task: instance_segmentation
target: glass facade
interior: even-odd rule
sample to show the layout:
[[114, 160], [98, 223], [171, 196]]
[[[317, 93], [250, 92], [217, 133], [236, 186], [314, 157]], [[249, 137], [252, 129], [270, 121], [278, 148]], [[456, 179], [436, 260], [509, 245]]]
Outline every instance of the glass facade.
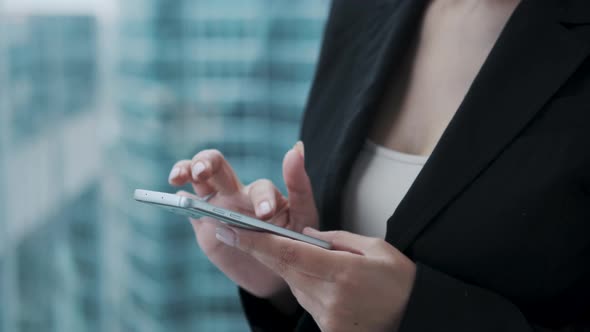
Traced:
[[18, 142], [39, 134], [52, 125], [59, 123], [60, 118], [69, 116], [77, 112], [94, 110], [96, 83], [96, 23], [94, 17], [79, 16], [32, 15], [20, 17], [8, 17], [3, 20], [4, 29], [9, 33], [5, 34], [5, 48], [7, 63], [9, 84], [5, 88], [11, 104], [13, 141]]
[[99, 177], [94, 158], [85, 158], [87, 154], [96, 155], [96, 143], [92, 131], [96, 114], [97, 86], [97, 25], [95, 17], [88, 15], [29, 14], [2, 14], [0, 21], [0, 82], [1, 86], [0, 123], [0, 205], [1, 209], [0, 284], [2, 299], [0, 327], [5, 331], [99, 331], [99, 314], [87, 315], [88, 307], [98, 307], [100, 301], [97, 272], [101, 260], [96, 249], [99, 245], [98, 219]]
[[[115, 0], [118, 10], [116, 17], [105, 21], [91, 14], [21, 12], [14, 14], [0, 13], [0, 239], [0, 331], [248, 331], [234, 284], [212, 265], [196, 245], [193, 230], [185, 218], [132, 201], [133, 189], [138, 188], [175, 192], [166, 180], [171, 167], [178, 159], [188, 159], [204, 148], [217, 148], [225, 154], [245, 184], [262, 177], [271, 179], [283, 189], [281, 167], [283, 155], [297, 140], [301, 114], [310, 87], [329, 3], [323, 0]], [[103, 107], [105, 98], [112, 98], [113, 110]], [[33, 207], [25, 198], [33, 193], [36, 201]], [[113, 57], [114, 63], [104, 59], [105, 53]]]

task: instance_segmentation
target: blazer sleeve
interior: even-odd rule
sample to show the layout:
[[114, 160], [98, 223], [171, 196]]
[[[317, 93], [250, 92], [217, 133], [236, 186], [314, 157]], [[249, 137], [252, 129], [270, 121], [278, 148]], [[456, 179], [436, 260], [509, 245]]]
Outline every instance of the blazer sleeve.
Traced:
[[252, 331], [257, 332], [294, 331], [298, 323], [304, 312], [302, 307], [298, 305], [298, 307], [295, 313], [291, 315], [284, 314], [278, 310], [267, 300], [259, 298], [249, 293], [243, 289], [239, 287], [239, 294], [245, 315]]
[[539, 326], [533, 322], [529, 322], [516, 306], [506, 299], [494, 293], [476, 286], [470, 285], [417, 262], [417, 269], [414, 287], [398, 332], [435, 331], [470, 332], [476, 331], [481, 332], [590, 332], [590, 312], [577, 322], [572, 322], [561, 327], [553, 329]]

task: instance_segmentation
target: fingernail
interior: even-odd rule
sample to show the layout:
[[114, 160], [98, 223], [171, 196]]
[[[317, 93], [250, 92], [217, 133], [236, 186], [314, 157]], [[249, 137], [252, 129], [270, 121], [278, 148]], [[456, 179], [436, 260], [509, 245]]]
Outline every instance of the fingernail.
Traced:
[[298, 141], [295, 145], [294, 148], [300, 154], [303, 159], [304, 157], [304, 145], [302, 141]]
[[307, 226], [303, 229], [302, 233], [307, 235], [311, 235], [321, 233], [317, 229]]
[[176, 167], [172, 169], [169, 175], [169, 181], [170, 181], [176, 178], [180, 173], [180, 168]]
[[196, 163], [195, 164], [192, 169], [192, 174], [195, 179], [199, 174], [205, 170], [205, 165], [201, 162], [200, 161]]
[[216, 230], [216, 238], [220, 241], [229, 246], [234, 247], [236, 243], [236, 236], [235, 232], [228, 228], [222, 227], [217, 227]]
[[271, 207], [269, 202], [268, 201], [264, 201], [259, 204], [259, 212], [261, 215], [265, 215], [271, 212]]

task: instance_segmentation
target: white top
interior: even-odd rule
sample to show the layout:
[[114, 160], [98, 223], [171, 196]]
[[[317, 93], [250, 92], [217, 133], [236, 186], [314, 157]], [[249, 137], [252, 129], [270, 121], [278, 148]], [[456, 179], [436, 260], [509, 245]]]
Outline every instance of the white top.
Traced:
[[345, 187], [343, 198], [342, 225], [344, 230], [367, 236], [384, 238], [386, 233], [386, 222], [390, 218], [420, 172], [427, 160], [428, 156], [411, 155], [395, 151], [378, 145], [368, 140], [354, 164], [349, 180]]

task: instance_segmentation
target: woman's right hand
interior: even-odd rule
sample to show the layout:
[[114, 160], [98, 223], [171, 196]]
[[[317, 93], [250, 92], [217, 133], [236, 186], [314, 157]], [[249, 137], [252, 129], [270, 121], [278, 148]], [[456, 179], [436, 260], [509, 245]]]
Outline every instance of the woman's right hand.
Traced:
[[[179, 186], [191, 182], [196, 194], [200, 197], [214, 194], [208, 203], [255, 217], [295, 231], [300, 232], [306, 227], [318, 228], [318, 215], [314, 200], [310, 181], [304, 167], [304, 152], [302, 143], [298, 142], [294, 147], [286, 153], [283, 163], [283, 174], [288, 193], [288, 198], [283, 196], [270, 180], [261, 179], [245, 186], [241, 183], [230, 165], [218, 150], [205, 150], [198, 153], [190, 160], [181, 160], [175, 164], [170, 174], [169, 181], [172, 185]], [[291, 306], [285, 304], [287, 297], [292, 297], [285, 281], [254, 258], [233, 247], [227, 246], [216, 238], [216, 230], [219, 224], [216, 220], [208, 217], [197, 219], [191, 219], [198, 243], [211, 262], [237, 284], [255, 296], [269, 299], [285, 311]], [[179, 194], [191, 196], [188, 192], [180, 192]]]

